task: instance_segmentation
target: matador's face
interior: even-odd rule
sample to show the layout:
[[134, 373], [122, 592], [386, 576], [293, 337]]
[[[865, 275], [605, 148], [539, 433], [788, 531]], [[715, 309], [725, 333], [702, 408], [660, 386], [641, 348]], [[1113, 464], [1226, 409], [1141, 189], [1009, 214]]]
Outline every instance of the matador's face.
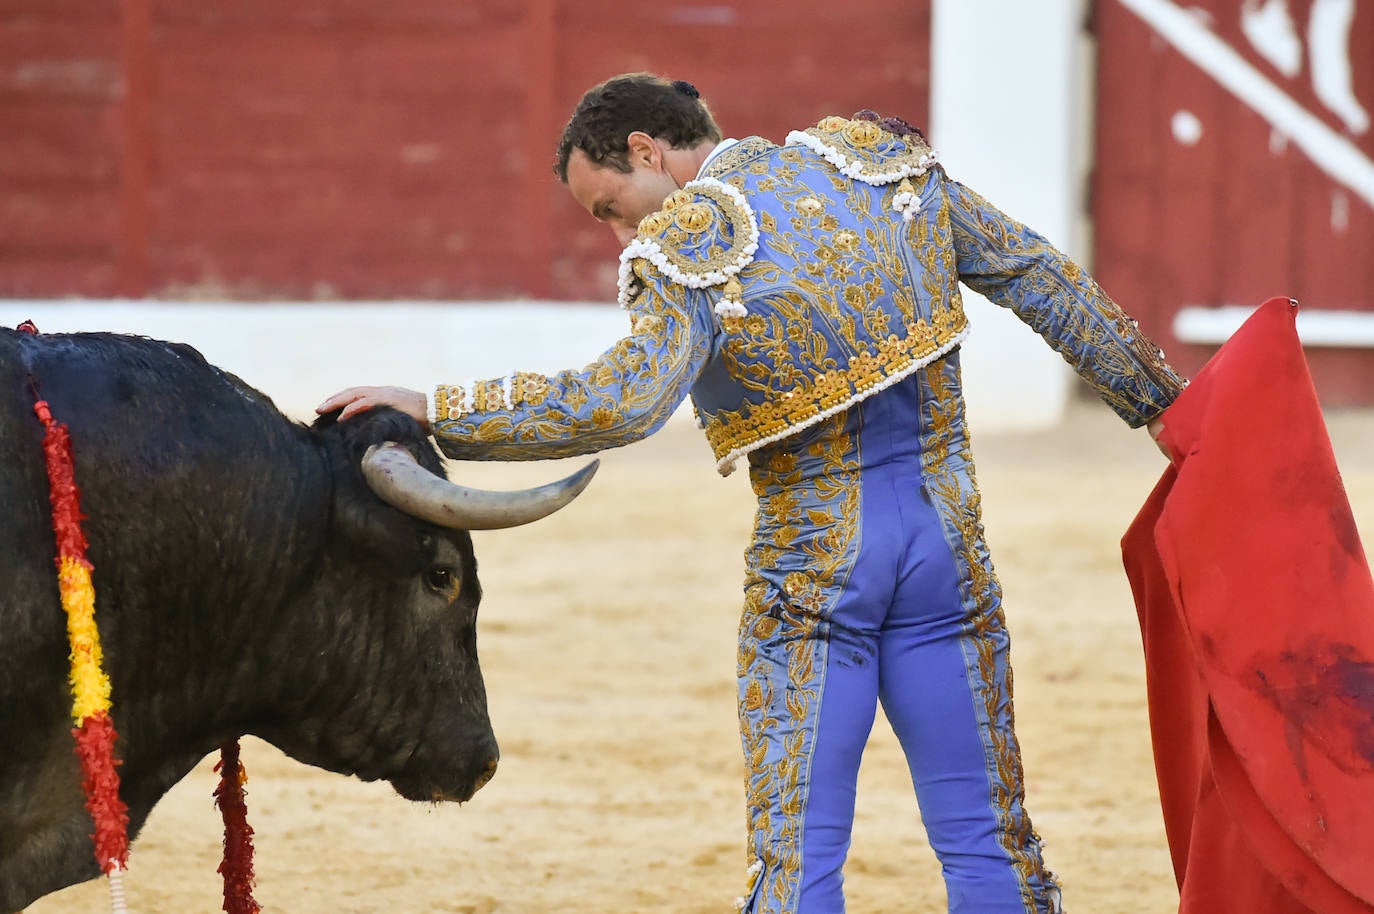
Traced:
[[597, 219], [610, 227], [621, 245], [626, 245], [635, 237], [639, 222], [645, 217], [659, 210], [667, 196], [677, 189], [678, 185], [665, 166], [661, 149], [656, 141], [630, 144], [630, 172], [622, 172], [609, 165], [595, 163], [580, 149], [573, 149], [568, 161], [567, 182], [570, 191], [580, 204]]

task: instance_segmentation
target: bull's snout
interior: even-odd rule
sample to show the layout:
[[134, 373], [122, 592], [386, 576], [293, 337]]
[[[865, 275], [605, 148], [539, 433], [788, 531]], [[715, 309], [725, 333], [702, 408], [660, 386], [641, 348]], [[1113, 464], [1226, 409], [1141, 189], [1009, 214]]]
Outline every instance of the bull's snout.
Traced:
[[457, 749], [442, 754], [436, 748], [432, 754], [422, 749], [413, 756], [405, 771], [390, 781], [401, 796], [411, 800], [426, 802], [465, 802], [471, 798], [494, 777], [499, 763], [499, 751], [494, 737], [489, 737], [468, 743]]
[[468, 763], [464, 768], [467, 773], [463, 779], [465, 786], [460, 790], [435, 798], [439, 800], [465, 802], [473, 796], [494, 777], [499, 763], [499, 749], [494, 738], [483, 741], [481, 748], [473, 752]]
[[494, 776], [498, 766], [499, 758], [493, 757], [479, 776], [474, 785], [473, 792], [474, 794], [489, 782]]

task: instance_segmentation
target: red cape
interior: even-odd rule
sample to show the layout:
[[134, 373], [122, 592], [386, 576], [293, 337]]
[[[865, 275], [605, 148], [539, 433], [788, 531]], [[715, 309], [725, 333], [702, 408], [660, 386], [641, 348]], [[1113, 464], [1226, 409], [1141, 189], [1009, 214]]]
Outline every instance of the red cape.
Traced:
[[1206, 365], [1165, 414], [1162, 438], [1174, 460], [1123, 539], [1124, 562], [1135, 595], [1145, 650], [1152, 736], [1165, 825], [1179, 887], [1181, 914], [1371, 914], [1374, 910], [1374, 587], [1295, 327], [1296, 303], [1276, 298], [1262, 305]]

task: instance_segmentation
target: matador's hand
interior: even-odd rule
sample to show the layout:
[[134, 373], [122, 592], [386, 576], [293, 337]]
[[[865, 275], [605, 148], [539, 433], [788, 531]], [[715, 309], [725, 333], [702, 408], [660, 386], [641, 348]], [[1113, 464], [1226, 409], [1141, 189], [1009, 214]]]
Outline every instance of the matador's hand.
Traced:
[[1157, 448], [1172, 462], [1172, 454], [1164, 443], [1160, 441], [1160, 436], [1164, 428], [1164, 424], [1161, 417], [1157, 417], [1148, 423], [1147, 429]]
[[339, 420], [345, 420], [359, 413], [376, 407], [390, 406], [414, 418], [425, 431], [429, 432], [428, 402], [425, 394], [399, 387], [364, 386], [349, 388], [335, 394], [316, 407], [316, 413], [323, 414], [342, 408]]

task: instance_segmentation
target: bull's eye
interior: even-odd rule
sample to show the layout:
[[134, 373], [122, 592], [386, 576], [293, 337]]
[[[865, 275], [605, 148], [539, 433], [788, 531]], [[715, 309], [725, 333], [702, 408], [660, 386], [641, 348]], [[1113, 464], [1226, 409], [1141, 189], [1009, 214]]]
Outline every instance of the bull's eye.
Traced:
[[446, 595], [450, 595], [453, 589], [453, 575], [448, 569], [440, 568], [431, 568], [427, 573], [427, 584], [435, 592]]

